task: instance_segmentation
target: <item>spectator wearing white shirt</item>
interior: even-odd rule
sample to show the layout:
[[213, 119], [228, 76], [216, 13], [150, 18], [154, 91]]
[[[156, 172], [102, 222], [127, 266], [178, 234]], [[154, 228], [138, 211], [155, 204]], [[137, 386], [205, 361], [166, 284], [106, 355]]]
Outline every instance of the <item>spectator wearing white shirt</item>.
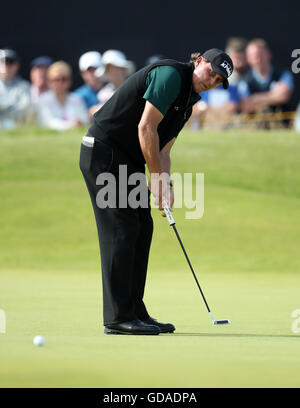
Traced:
[[47, 75], [47, 71], [49, 67], [53, 62], [51, 58], [47, 56], [41, 56], [34, 59], [31, 63], [30, 78], [31, 82], [31, 86], [30, 90], [31, 94], [31, 101], [34, 111], [38, 104], [41, 95], [45, 93], [48, 89]]
[[38, 106], [38, 120], [41, 126], [57, 130], [66, 130], [89, 124], [89, 117], [88, 112], [81, 98], [74, 93], [70, 93], [69, 91], [72, 81], [72, 71], [70, 65], [63, 61], [58, 61], [50, 66], [47, 73], [48, 84], [50, 89], [46, 93], [41, 96]]
[[26, 122], [30, 111], [31, 102], [30, 101], [30, 84], [18, 76], [18, 72], [20, 67], [18, 54], [14, 50], [8, 49], [0, 50], [0, 128], [8, 129], [13, 128], [20, 124]]
[[102, 66], [95, 71], [95, 74], [99, 77], [109, 81], [98, 93], [98, 97], [100, 104], [97, 106], [99, 107], [103, 106], [107, 101], [114, 93], [125, 81], [135, 70], [135, 64], [131, 61], [127, 60], [125, 54], [120, 51], [116, 50], [107, 50], [102, 57]]

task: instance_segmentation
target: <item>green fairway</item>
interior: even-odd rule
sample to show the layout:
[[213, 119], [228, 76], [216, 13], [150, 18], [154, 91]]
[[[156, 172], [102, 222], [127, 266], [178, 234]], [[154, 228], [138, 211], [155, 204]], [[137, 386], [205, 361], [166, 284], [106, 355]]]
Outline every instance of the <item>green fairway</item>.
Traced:
[[[162, 321], [172, 322], [176, 327], [175, 333], [156, 336], [106, 336], [103, 332], [100, 264], [96, 228], [88, 194], [78, 167], [80, 141], [83, 131], [60, 133], [30, 129], [0, 133], [0, 209], [1, 217], [0, 240], [0, 308], [6, 313], [6, 333], [0, 333], [0, 387], [300, 387], [300, 359], [299, 348], [300, 334], [292, 330], [292, 312], [300, 307], [300, 186], [299, 135], [289, 131], [255, 132], [199, 132], [185, 131], [180, 135], [172, 153], [172, 171], [180, 173], [205, 173], [205, 210], [203, 219], [185, 220], [186, 209], [174, 209], [177, 227], [215, 318], [233, 320], [230, 326], [213, 326], [195, 282], [173, 231], [156, 209], [152, 210], [155, 226], [145, 299], [152, 316]], [[46, 346], [39, 348], [32, 344], [33, 337], [39, 333], [46, 338]]]

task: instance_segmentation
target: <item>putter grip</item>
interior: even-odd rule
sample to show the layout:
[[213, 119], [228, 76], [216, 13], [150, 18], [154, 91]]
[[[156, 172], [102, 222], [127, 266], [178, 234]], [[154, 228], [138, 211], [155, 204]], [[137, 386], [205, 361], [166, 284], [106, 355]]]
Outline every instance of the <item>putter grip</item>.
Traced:
[[165, 204], [164, 207], [164, 211], [168, 220], [168, 221], [170, 225], [170, 226], [175, 225], [175, 221], [171, 212], [167, 204]]

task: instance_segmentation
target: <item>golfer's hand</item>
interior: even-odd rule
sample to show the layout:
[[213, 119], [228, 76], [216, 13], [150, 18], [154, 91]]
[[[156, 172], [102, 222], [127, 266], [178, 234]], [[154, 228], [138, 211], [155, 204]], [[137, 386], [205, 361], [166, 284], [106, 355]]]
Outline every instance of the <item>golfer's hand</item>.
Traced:
[[[154, 202], [158, 207], [161, 212], [166, 203], [172, 211], [174, 200], [174, 194], [170, 184], [170, 178], [169, 174], [165, 173], [157, 174], [159, 173], [151, 173], [149, 182], [148, 186], [150, 191], [154, 197]], [[163, 213], [164, 217], [166, 215]]]
[[[165, 202], [162, 204], [167, 204], [171, 212], [172, 210], [173, 212], [174, 197], [174, 193], [172, 188], [170, 184], [169, 189], [170, 187], [170, 192], [169, 199], [170, 197], [169, 203]], [[164, 211], [162, 211], [162, 216], [165, 217], [166, 217], [166, 215]]]

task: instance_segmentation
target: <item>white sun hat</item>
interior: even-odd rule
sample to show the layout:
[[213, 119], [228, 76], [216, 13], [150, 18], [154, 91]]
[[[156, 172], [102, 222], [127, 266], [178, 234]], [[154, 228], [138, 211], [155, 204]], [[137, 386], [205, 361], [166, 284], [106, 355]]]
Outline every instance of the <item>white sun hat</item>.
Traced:
[[97, 69], [98, 68], [102, 66], [102, 58], [100, 53], [96, 51], [90, 51], [85, 53], [80, 57], [79, 61], [79, 65], [80, 71], [85, 71], [89, 68], [92, 67]]
[[103, 77], [105, 73], [106, 66], [109, 64], [117, 67], [124, 68], [127, 70], [127, 74], [128, 76], [132, 74], [135, 70], [135, 65], [132, 61], [128, 60], [127, 59], [124, 53], [118, 50], [115, 50], [111, 49], [103, 53], [102, 58], [102, 63], [103, 65], [96, 70], [95, 73], [98, 77]]

